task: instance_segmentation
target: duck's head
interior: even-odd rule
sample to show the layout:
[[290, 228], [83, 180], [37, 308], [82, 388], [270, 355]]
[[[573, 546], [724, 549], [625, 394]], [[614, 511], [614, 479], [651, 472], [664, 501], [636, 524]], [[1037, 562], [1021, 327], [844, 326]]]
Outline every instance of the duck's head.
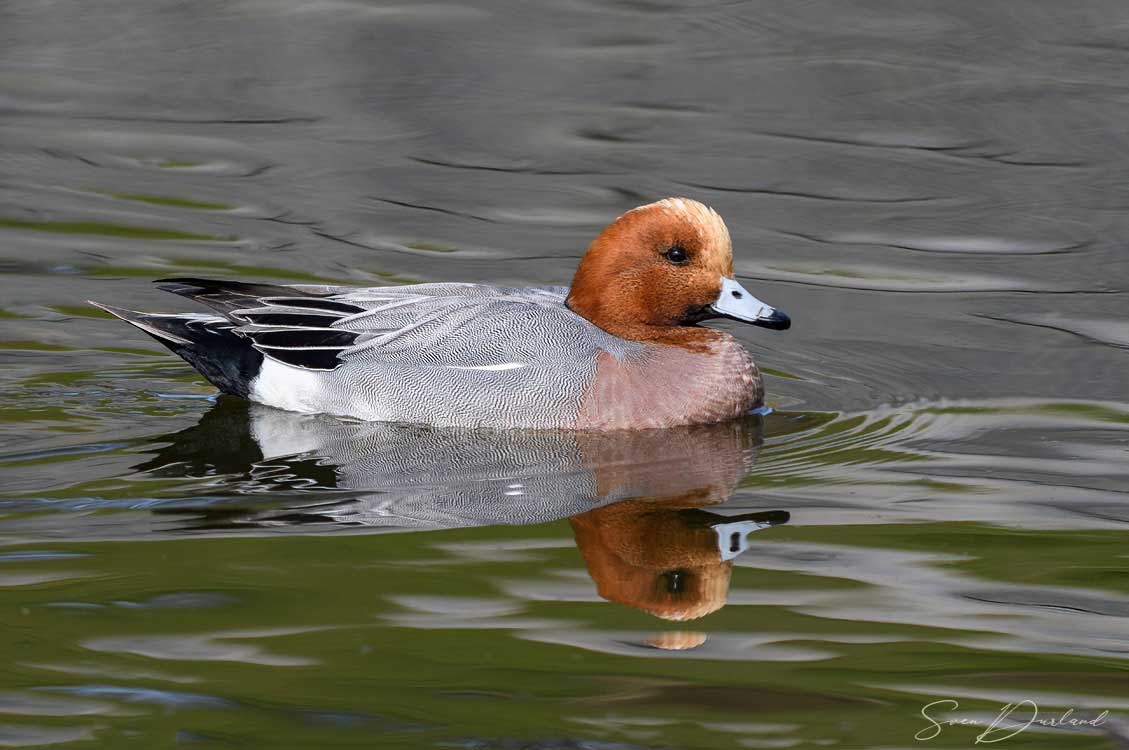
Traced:
[[734, 279], [731, 239], [725, 223], [713, 209], [687, 198], [669, 198], [631, 210], [619, 217], [594, 240], [578, 266], [567, 300], [569, 308], [598, 326], [625, 339], [661, 338], [663, 329], [691, 326], [712, 318], [725, 317], [773, 329], [786, 329], [791, 325], [788, 316], [754, 297]]

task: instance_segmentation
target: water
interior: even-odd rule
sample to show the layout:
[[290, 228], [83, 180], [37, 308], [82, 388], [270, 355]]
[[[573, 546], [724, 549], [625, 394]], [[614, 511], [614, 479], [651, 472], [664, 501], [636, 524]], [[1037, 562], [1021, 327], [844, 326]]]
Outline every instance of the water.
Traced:
[[[1129, 583], [1129, 418], [1126, 301], [1129, 206], [1129, 9], [1122, 3], [694, 2], [403, 4], [254, 0], [205, 3], [0, 3], [0, 365], [3, 369], [0, 495], [0, 746], [463, 748], [970, 747], [984, 726], [946, 726], [939, 737], [919, 741], [925, 704], [950, 698], [933, 715], [989, 722], [1008, 701], [1035, 701], [1041, 717], [1112, 715], [1098, 727], [1031, 727], [1000, 746], [1108, 749], [1126, 744]], [[147, 280], [177, 274], [367, 285], [448, 280], [565, 285], [588, 240], [623, 209], [674, 193], [715, 205], [733, 232], [741, 283], [796, 321], [785, 335], [730, 325], [766, 370], [771, 414], [728, 425], [628, 437], [508, 434], [345, 423], [273, 412], [223, 398], [157, 345], [81, 303], [88, 298], [146, 310], [184, 309]]]

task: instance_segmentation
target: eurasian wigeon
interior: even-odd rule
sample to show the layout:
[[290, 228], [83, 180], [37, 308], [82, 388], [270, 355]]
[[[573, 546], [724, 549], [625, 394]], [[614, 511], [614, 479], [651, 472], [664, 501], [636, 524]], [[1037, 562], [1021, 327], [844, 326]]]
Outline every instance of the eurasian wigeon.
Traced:
[[763, 379], [748, 352], [729, 334], [697, 325], [708, 319], [726, 317], [770, 328], [787, 329], [789, 318], [751, 295], [734, 278], [730, 235], [721, 217], [706, 205], [684, 198], [670, 198], [627, 211], [599, 234], [582, 259], [570, 288], [509, 288], [477, 284], [444, 283], [362, 289], [311, 285], [282, 286], [190, 278], [160, 280], [159, 287], [208, 305], [216, 314], [149, 314], [96, 305], [146, 332], [186, 360], [221, 391], [282, 409], [382, 421], [451, 426], [601, 430], [660, 428], [733, 419], [763, 405]]

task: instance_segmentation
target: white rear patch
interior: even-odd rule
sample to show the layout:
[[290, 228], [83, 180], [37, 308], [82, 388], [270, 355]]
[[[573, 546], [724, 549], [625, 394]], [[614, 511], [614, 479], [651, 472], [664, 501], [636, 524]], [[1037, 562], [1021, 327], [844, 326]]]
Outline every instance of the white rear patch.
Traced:
[[288, 365], [268, 357], [264, 357], [260, 373], [250, 384], [249, 394], [251, 399], [267, 405], [292, 411], [311, 413], [324, 411], [324, 407], [321, 403], [322, 377], [324, 373], [306, 370]]

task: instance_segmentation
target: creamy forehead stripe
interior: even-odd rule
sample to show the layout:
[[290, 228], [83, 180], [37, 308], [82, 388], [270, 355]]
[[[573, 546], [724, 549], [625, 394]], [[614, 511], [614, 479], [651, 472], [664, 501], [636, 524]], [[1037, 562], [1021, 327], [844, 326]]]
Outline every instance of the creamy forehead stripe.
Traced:
[[633, 209], [627, 213], [649, 209], [658, 209], [668, 214], [679, 216], [699, 226], [703, 231], [704, 235], [719, 242], [726, 247], [731, 247], [731, 240], [727, 227], [722, 218], [716, 211], [702, 203], [690, 199], [676, 197], [665, 199]]

